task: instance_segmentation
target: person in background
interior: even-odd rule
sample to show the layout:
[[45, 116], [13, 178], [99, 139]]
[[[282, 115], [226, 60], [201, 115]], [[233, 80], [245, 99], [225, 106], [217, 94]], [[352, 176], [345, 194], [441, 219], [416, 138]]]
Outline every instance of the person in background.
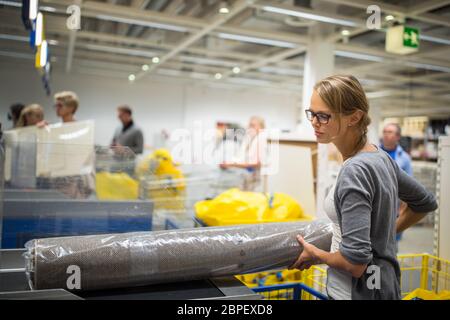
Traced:
[[15, 128], [19, 119], [20, 115], [22, 111], [25, 107], [25, 105], [21, 103], [17, 103], [10, 106], [10, 110], [8, 113], [8, 119], [13, 122], [13, 128]]
[[63, 123], [72, 122], [76, 121], [74, 116], [78, 108], [79, 104], [79, 100], [77, 96], [74, 92], [68, 91], [65, 91], [54, 94], [55, 103], [55, 107], [57, 116], [60, 117]]
[[394, 123], [390, 123], [385, 126], [383, 130], [382, 144], [379, 146], [390, 155], [392, 159], [396, 161], [400, 168], [405, 171], [408, 175], [412, 176], [412, 172], [411, 159], [407, 152], [405, 152], [399, 143], [401, 138], [401, 129], [399, 125]]
[[[405, 152], [399, 143], [401, 138], [401, 128], [398, 124], [394, 123], [390, 123], [384, 126], [383, 133], [382, 142], [380, 146], [383, 150], [387, 152], [392, 159], [397, 163], [399, 167], [409, 175], [412, 176], [413, 174], [412, 170], [411, 159], [407, 152]], [[406, 204], [400, 200], [399, 214], [407, 208]], [[402, 238], [402, 233], [398, 233], [396, 237], [397, 243], [397, 252], [398, 250], [398, 243]]]
[[44, 117], [44, 111], [42, 107], [38, 104], [32, 104], [27, 106], [22, 110], [22, 111], [16, 125], [16, 128], [31, 126], [37, 125], [39, 123], [43, 121]]
[[267, 149], [267, 139], [261, 134], [265, 127], [265, 122], [262, 117], [254, 116], [250, 118], [250, 119], [247, 131], [242, 143], [240, 152], [236, 161], [229, 163], [225, 162], [220, 165], [221, 169], [237, 168], [246, 170], [246, 175], [245, 173], [242, 189], [248, 191], [255, 191], [261, 185], [261, 168], [265, 160]]
[[[56, 115], [61, 119], [63, 123], [73, 122], [76, 121], [74, 116], [77, 110], [78, 110], [79, 102], [78, 96], [74, 92], [68, 91], [63, 91], [55, 94], [54, 97], [55, 104], [54, 105], [56, 111]], [[43, 120], [36, 124], [39, 128], [43, 128], [49, 124], [47, 121]]]
[[142, 131], [134, 123], [132, 116], [132, 111], [130, 107], [126, 105], [122, 105], [117, 108], [118, 113], [118, 117], [122, 124], [123, 125], [116, 129], [111, 145], [117, 153], [124, 152], [122, 147], [127, 147], [131, 149], [135, 154], [142, 154], [143, 150], [144, 140]]

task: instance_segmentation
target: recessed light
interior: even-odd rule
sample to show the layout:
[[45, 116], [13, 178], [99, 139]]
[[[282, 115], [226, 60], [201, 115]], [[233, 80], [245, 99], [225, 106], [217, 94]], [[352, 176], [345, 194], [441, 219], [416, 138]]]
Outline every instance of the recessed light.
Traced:
[[130, 74], [128, 77], [128, 80], [132, 82], [135, 81], [136, 77], [134, 74]]
[[158, 64], [160, 62], [160, 58], [158, 57], [154, 57], [153, 56], [152, 61], [154, 64]]
[[395, 19], [396, 18], [392, 15], [387, 15], [385, 18], [386, 21], [391, 21]]
[[222, 79], [222, 77], [223, 77], [221, 73], [216, 73], [215, 75], [215, 79], [218, 80]]
[[233, 73], [235, 74], [239, 74], [241, 71], [242, 70], [238, 67], [234, 67], [232, 70]]
[[349, 36], [350, 35], [350, 31], [345, 29], [346, 30], [342, 30], [341, 32], [342, 36]]
[[143, 64], [145, 65], [142, 65], [142, 70], [144, 71], [148, 71], [149, 70], [149, 66], [147, 64]]

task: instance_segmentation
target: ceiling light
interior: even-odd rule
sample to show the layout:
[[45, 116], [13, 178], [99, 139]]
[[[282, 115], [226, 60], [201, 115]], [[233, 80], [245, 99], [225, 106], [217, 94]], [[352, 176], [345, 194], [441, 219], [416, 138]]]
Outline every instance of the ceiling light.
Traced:
[[154, 64], [158, 64], [160, 62], [160, 58], [158, 57], [154, 57], [153, 56], [152, 61]]
[[292, 10], [271, 6], [262, 6], [262, 10], [269, 12], [287, 15], [317, 21], [347, 26], [354, 27], [358, 26], [359, 24], [355, 22], [347, 20], [341, 19], [310, 13], [304, 12], [297, 10]]
[[227, 14], [231, 11], [229, 9], [226, 1], [222, 1], [220, 5], [219, 12], [221, 14]]
[[345, 29], [341, 31], [342, 36], [346, 36], [344, 37], [350, 36], [350, 31]]
[[395, 17], [392, 15], [387, 15], [385, 18], [386, 21], [391, 21], [395, 20]]
[[144, 71], [148, 71], [149, 70], [149, 66], [147, 64], [143, 64], [145, 65], [142, 65], [142, 70]]
[[139, 20], [134, 19], [124, 18], [106, 15], [101, 14], [96, 16], [97, 19], [103, 20], [123, 23], [143, 26], [153, 28], [166, 30], [170, 31], [181, 32], [185, 32], [189, 31], [187, 28], [174, 25], [158, 23]]
[[242, 70], [238, 67], [234, 67], [232, 70], [233, 73], [235, 74], [239, 74], [241, 71]]
[[263, 38], [252, 37], [233, 34], [223, 33], [219, 33], [218, 36], [223, 39], [239, 41], [258, 44], [280, 47], [285, 48], [296, 48], [297, 44], [291, 42], [281, 41]]
[[134, 74], [130, 74], [128, 77], [128, 80], [131, 82], [135, 81], [136, 77]]
[[223, 76], [222, 75], [221, 73], [216, 73], [214, 77], [215, 77], [216, 80], [221, 80]]

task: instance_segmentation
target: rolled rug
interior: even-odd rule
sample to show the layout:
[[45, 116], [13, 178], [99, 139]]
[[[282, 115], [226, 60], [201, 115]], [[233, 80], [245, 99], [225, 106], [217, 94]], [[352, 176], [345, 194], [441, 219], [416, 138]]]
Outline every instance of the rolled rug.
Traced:
[[56, 288], [75, 289], [68, 285], [73, 270], [79, 270], [79, 290], [89, 290], [141, 286], [159, 283], [184, 281], [257, 272], [285, 268], [295, 262], [302, 250], [295, 236], [302, 235], [306, 241], [313, 244], [321, 249], [329, 251], [331, 243], [332, 227], [330, 223], [320, 220], [311, 222], [294, 222], [185, 229], [150, 232], [146, 232], [37, 239], [29, 241], [26, 245], [26, 269], [30, 284], [33, 289], [51, 289]]

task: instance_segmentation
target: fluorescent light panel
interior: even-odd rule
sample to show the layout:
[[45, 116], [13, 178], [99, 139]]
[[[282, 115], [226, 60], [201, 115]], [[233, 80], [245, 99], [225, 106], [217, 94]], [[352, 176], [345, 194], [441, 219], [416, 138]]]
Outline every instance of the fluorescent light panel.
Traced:
[[335, 50], [334, 53], [337, 56], [348, 58], [352, 58], [354, 59], [370, 61], [377, 62], [382, 62], [385, 60], [381, 57], [372, 55], [356, 53], [352, 52], [337, 50]]
[[180, 32], [186, 32], [190, 31], [187, 28], [173, 25], [157, 23], [138, 20], [126, 18], [117, 17], [106, 15], [104, 15], [100, 14], [102, 15], [97, 15], [96, 18], [103, 20], [123, 23], [143, 26], [171, 31]]
[[0, 5], [3, 5], [15, 7], [22, 7], [22, 3], [10, 1], [6, 1], [0, 0]]
[[406, 65], [417, 68], [422, 69], [430, 70], [435, 71], [450, 73], [450, 68], [448, 67], [439, 66], [428, 64], [421, 63], [407, 62]]
[[264, 45], [273, 46], [285, 48], [293, 48], [297, 47], [297, 44], [291, 42], [281, 41], [271, 39], [252, 37], [234, 34], [224, 33], [219, 33], [218, 36], [223, 39], [239, 41]]
[[319, 15], [295, 10], [291, 10], [272, 6], [263, 6], [262, 8], [264, 11], [297, 17], [306, 19], [311, 20], [335, 24], [352, 27], [357, 27], [359, 24], [355, 22], [347, 20], [340, 19]]
[[431, 36], [420, 34], [420, 40], [423, 40], [436, 43], [447, 45], [450, 45], [450, 39], [446, 39], [440, 38], [433, 36]]

